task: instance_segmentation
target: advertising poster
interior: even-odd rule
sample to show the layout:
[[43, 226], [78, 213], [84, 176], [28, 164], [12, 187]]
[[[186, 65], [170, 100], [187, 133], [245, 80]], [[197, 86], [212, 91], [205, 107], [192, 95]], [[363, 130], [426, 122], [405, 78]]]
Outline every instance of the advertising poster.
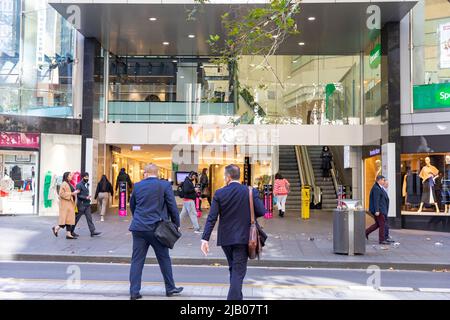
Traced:
[[450, 23], [444, 23], [446, 24], [441, 24], [439, 28], [440, 40], [440, 67], [441, 69], [450, 68]]
[[119, 216], [126, 216], [127, 214], [127, 184], [128, 183], [120, 181], [122, 182], [119, 182]]

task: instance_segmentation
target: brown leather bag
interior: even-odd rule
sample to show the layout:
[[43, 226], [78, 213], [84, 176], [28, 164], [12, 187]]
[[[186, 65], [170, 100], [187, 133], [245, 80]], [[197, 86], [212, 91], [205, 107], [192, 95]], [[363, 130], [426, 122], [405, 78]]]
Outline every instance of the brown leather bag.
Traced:
[[256, 224], [253, 199], [253, 188], [249, 186], [249, 201], [251, 217], [250, 233], [249, 236], [248, 251], [249, 259], [254, 259], [258, 258], [258, 260], [260, 259], [260, 255], [262, 251], [262, 247], [261, 242], [259, 231]]

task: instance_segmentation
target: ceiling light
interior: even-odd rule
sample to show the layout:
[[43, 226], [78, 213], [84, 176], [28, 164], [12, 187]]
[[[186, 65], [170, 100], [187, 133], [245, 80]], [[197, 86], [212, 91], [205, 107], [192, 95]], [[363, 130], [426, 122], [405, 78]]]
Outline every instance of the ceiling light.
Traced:
[[152, 17], [148, 19], [151, 21], [156, 21], [157, 19], [158, 18]]
[[317, 18], [313, 17], [309, 17], [308, 19], [309, 21], [313, 21]]
[[177, 63], [177, 60], [172, 60], [173, 63]]
[[191, 34], [187, 36], [190, 38], [195, 38], [195, 35]]
[[292, 63], [297, 63], [298, 61], [297, 60], [293, 60]]
[[184, 76], [180, 76], [180, 79], [184, 79]]
[[303, 42], [299, 42], [298, 45], [303, 46], [306, 44]]
[[163, 42], [163, 45], [168, 46], [169, 44], [169, 42]]

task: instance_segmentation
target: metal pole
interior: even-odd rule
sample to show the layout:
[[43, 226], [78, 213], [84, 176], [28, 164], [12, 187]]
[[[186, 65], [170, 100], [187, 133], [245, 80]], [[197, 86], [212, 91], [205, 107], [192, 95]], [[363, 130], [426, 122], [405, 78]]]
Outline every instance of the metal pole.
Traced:
[[109, 68], [110, 64], [109, 57], [110, 57], [109, 52], [107, 49], [103, 49], [104, 63], [104, 79], [103, 83], [104, 103], [103, 101], [104, 107], [104, 121], [106, 125], [108, 122], [108, 117], [109, 111], [108, 109], [109, 105], [108, 101], [109, 97]]

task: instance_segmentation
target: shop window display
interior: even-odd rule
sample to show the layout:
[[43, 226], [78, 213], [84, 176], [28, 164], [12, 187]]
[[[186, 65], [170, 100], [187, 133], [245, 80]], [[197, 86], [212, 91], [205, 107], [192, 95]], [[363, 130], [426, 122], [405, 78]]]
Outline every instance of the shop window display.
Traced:
[[434, 154], [404, 154], [401, 156], [402, 164], [402, 193], [403, 199], [402, 214], [419, 214], [427, 215], [434, 214], [438, 215], [441, 214], [450, 215], [450, 155], [442, 153], [438, 154]]
[[24, 152], [2, 151], [0, 155], [0, 214], [32, 214], [36, 213], [35, 200], [36, 202], [36, 180], [37, 154], [33, 152]]

